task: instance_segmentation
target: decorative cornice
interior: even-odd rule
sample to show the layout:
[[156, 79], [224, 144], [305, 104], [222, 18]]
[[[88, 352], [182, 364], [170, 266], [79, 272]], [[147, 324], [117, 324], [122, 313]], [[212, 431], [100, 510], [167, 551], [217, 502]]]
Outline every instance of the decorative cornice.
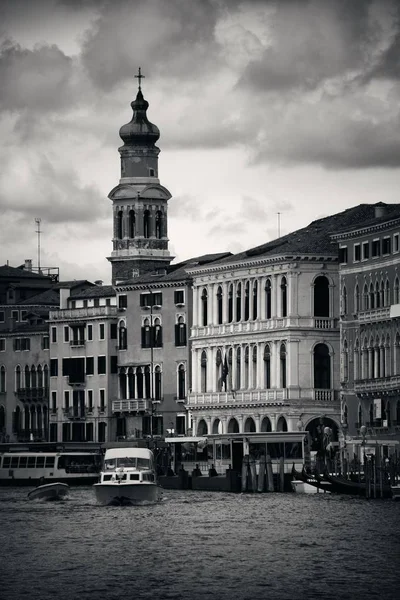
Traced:
[[155, 282], [132, 284], [134, 283], [126, 284], [118, 284], [114, 286], [117, 292], [126, 291], [147, 291], [150, 289], [173, 288], [176, 287], [188, 286], [191, 282], [187, 280], [183, 279], [178, 281], [168, 282]]
[[337, 241], [354, 238], [368, 234], [382, 231], [394, 228], [400, 225], [400, 218], [396, 218], [389, 221], [382, 223], [374, 224], [366, 227], [362, 227], [346, 232], [335, 234], [331, 234], [331, 239]]

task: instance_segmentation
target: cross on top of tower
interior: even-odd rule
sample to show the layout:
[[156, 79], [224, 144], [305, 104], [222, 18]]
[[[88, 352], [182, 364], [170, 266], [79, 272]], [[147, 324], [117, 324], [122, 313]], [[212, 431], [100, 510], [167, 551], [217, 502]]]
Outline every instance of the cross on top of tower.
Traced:
[[144, 74], [143, 76], [141, 72], [141, 67], [139, 67], [138, 70], [138, 75], [135, 75], [135, 78], [138, 78], [139, 82], [139, 90], [141, 90], [141, 79], [145, 78]]

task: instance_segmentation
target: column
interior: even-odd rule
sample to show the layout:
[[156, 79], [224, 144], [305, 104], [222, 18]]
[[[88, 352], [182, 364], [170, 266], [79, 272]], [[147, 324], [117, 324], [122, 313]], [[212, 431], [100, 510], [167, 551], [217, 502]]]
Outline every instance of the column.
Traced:
[[222, 285], [222, 319], [223, 323], [227, 323], [228, 321], [228, 293], [229, 289], [228, 282], [223, 282]]
[[[188, 390], [189, 392], [189, 387], [191, 384], [191, 388], [193, 393], [197, 393], [198, 391], [198, 381], [199, 381], [198, 377], [199, 373], [198, 372], [198, 352], [194, 349], [192, 349], [191, 354], [192, 362], [191, 369], [192, 379], [191, 383], [187, 377], [187, 382]], [[187, 375], [189, 375], [188, 370], [187, 371]]]
[[240, 346], [241, 350], [240, 358], [241, 358], [240, 364], [241, 384], [240, 389], [245, 389], [244, 385], [245, 383], [245, 347], [242, 343]]
[[227, 432], [227, 417], [225, 416], [223, 416], [219, 419], [221, 420], [222, 428], [222, 434], [226, 434]]
[[242, 323], [245, 319], [245, 297], [246, 285], [246, 281], [242, 279], [241, 284], [241, 321]]
[[236, 390], [236, 376], [237, 362], [236, 358], [237, 350], [237, 346], [232, 346], [233, 350], [232, 355], [232, 363], [231, 367], [232, 371], [232, 389]]
[[255, 422], [256, 432], [259, 433], [260, 431], [260, 420], [261, 422], [260, 414], [257, 414], [253, 417], [255, 418]]
[[253, 301], [254, 291], [254, 284], [255, 280], [251, 279], [249, 283], [249, 321], [253, 321], [254, 319]]
[[207, 355], [207, 390], [212, 392], [213, 390], [214, 392], [214, 384], [215, 370], [214, 372], [215, 364], [215, 349], [213, 348], [208, 348]]
[[266, 278], [263, 277], [259, 279], [259, 285], [258, 308], [258, 318], [262, 320], [265, 320], [266, 316], [266, 297], [265, 292]]
[[233, 322], [236, 322], [237, 313], [236, 306], [236, 300], [237, 282], [235, 281], [232, 282], [232, 310]]
[[271, 294], [271, 317], [274, 318], [280, 316], [280, 312], [279, 298], [280, 298], [279, 294], [280, 290], [279, 286], [278, 277], [275, 273], [271, 279], [271, 287], [272, 285]]
[[379, 359], [380, 361], [379, 352], [379, 348], [375, 348], [373, 349], [374, 355], [374, 371], [372, 377], [374, 378], [378, 378], [379, 376], [379, 370], [380, 366]]
[[198, 317], [198, 288], [194, 286], [192, 294], [193, 300], [193, 313], [192, 311], [193, 319], [193, 327], [194, 327], [198, 326], [199, 322]]
[[257, 389], [261, 390], [263, 387], [263, 370], [264, 366], [263, 355], [263, 348], [261, 343], [257, 344], [257, 380], [256, 385]]
[[134, 375], [135, 379], [134, 378], [135, 383], [134, 388], [135, 399], [138, 399], [138, 393], [137, 376], [137, 370], [135, 367], [134, 371]]
[[379, 348], [380, 360], [380, 377], [384, 377], [386, 376], [385, 367], [385, 347], [383, 346]]

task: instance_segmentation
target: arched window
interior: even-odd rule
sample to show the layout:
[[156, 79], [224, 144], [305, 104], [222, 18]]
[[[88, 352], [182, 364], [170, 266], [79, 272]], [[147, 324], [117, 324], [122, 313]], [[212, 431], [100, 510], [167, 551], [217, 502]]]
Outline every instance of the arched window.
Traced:
[[359, 341], [357, 338], [354, 345], [354, 379], [355, 381], [360, 379], [360, 352]]
[[44, 367], [43, 371], [44, 387], [47, 388], [49, 387], [49, 372], [47, 364]]
[[43, 386], [43, 373], [41, 365], [38, 365], [37, 370], [37, 386], [38, 388], [42, 388]]
[[286, 351], [286, 347], [284, 343], [282, 343], [280, 347], [280, 380], [281, 388], [286, 388], [287, 386], [287, 368]]
[[0, 405], [0, 437], [5, 430], [5, 422], [6, 424], [5, 415], [5, 409], [3, 405]]
[[238, 323], [241, 319], [241, 303], [242, 287], [240, 281], [237, 285], [236, 292], [236, 320]]
[[390, 306], [391, 302], [390, 285], [388, 278], [386, 281], [385, 292], [385, 301], [384, 305], [386, 306]]
[[391, 404], [389, 399], [386, 404], [386, 409], [385, 407], [386, 414], [386, 418], [388, 427], [392, 426], [391, 425]]
[[128, 370], [128, 391], [129, 399], [131, 399], [135, 398], [135, 375], [133, 367], [129, 367]]
[[135, 238], [136, 232], [136, 221], [135, 212], [134, 210], [130, 210], [129, 213], [129, 237], [131, 238]]
[[229, 323], [233, 322], [233, 286], [231, 283], [229, 287], [228, 298], [228, 321]]
[[272, 431], [272, 427], [271, 422], [268, 416], [265, 416], [262, 421], [261, 424], [261, 432], [270, 432]]
[[374, 422], [374, 407], [373, 403], [371, 403], [369, 409], [369, 425], [372, 426], [373, 426]]
[[348, 347], [347, 340], [344, 340], [343, 344], [342, 357], [343, 364], [342, 381], [347, 383], [348, 379], [348, 370], [349, 362], [348, 351]]
[[373, 285], [371, 281], [369, 293], [369, 298], [370, 302], [369, 303], [369, 307], [370, 309], [374, 309], [375, 307], [375, 293]]
[[264, 385], [266, 389], [270, 389], [271, 387], [271, 357], [270, 348], [269, 344], [266, 344], [264, 350]]
[[361, 404], [359, 404], [358, 409], [358, 427], [361, 427], [363, 423], [363, 417], [362, 408]]
[[236, 353], [236, 378], [235, 389], [238, 390], [241, 388], [241, 351], [240, 347], [238, 347]]
[[365, 282], [363, 289], [363, 310], [365, 311], [369, 309], [369, 297], [367, 284]]
[[18, 364], [15, 371], [15, 391], [17, 391], [23, 386], [21, 385], [22, 379], [21, 368]]
[[244, 389], [248, 389], [249, 387], [249, 346], [245, 346], [244, 359], [244, 363], [245, 361], [244, 368]]
[[357, 313], [359, 312], [360, 308], [360, 296], [359, 287], [357, 283], [354, 290], [354, 312]]
[[329, 349], [325, 344], [321, 343], [316, 345], [314, 349], [314, 389], [331, 389], [331, 367], [330, 360]]
[[281, 292], [281, 316], [286, 318], [287, 314], [287, 282], [286, 277], [282, 277], [280, 286]]
[[117, 216], [117, 238], [119, 239], [123, 239], [123, 211], [118, 211]]
[[120, 321], [118, 331], [118, 338], [119, 350], [126, 350], [127, 348], [127, 330], [124, 321]]
[[186, 377], [185, 368], [183, 364], [180, 364], [178, 368], [178, 399], [185, 399], [186, 397]]
[[202, 292], [201, 300], [202, 304], [202, 325], [205, 326], [208, 324], [208, 295], [207, 290], [205, 287]]
[[163, 345], [162, 326], [159, 318], [155, 318], [154, 321], [153, 331], [154, 341], [154, 347], [157, 348], [161, 348]]
[[256, 428], [254, 420], [252, 417], [248, 417], [245, 422], [244, 429], [245, 432], [252, 432], [252, 433], [256, 432]]
[[19, 406], [17, 406], [14, 413], [13, 414], [13, 420], [12, 429], [13, 433], [17, 434], [18, 435], [21, 429], [21, 410]]
[[256, 279], [253, 283], [253, 319], [256, 320], [258, 316], [258, 283]]
[[155, 222], [155, 227], [156, 237], [157, 239], [161, 239], [162, 237], [162, 213], [161, 211], [157, 211], [156, 213]]
[[394, 284], [394, 296], [393, 300], [394, 304], [399, 304], [400, 302], [400, 289], [399, 278], [396, 276]]
[[120, 399], [126, 399], [127, 397], [127, 386], [126, 369], [122, 366], [119, 370], [119, 383]]
[[151, 348], [152, 344], [152, 331], [150, 326], [150, 322], [148, 318], [146, 318], [143, 323], [142, 330], [142, 348]]
[[381, 281], [380, 290], [380, 306], [385, 306], [385, 286], [383, 281]]
[[344, 286], [342, 292], [342, 307], [341, 314], [343, 315], [347, 315], [348, 310], [347, 303], [347, 291], [346, 286]]
[[237, 419], [233, 417], [229, 420], [228, 427], [228, 433], [239, 433], [239, 425], [237, 420], [235, 420]]
[[140, 400], [144, 397], [143, 392], [144, 394], [144, 387], [143, 374], [142, 367], [138, 367], [136, 370], [136, 374], [137, 392], [137, 396]]
[[257, 346], [253, 346], [252, 355], [252, 387], [253, 389], [257, 388]]
[[248, 280], [245, 285], [245, 293], [244, 316], [244, 320], [247, 321], [249, 320], [250, 312], [250, 284]]
[[217, 323], [222, 325], [223, 321], [223, 297], [222, 288], [220, 285], [217, 290]]
[[186, 346], [187, 342], [186, 331], [186, 324], [183, 316], [179, 316], [181, 317], [178, 317], [178, 321], [175, 326], [175, 345], [178, 346]]
[[150, 366], [148, 365], [144, 367], [144, 397], [148, 399], [154, 399], [154, 391], [152, 388], [154, 384], [154, 379], [152, 382], [151, 371]]
[[26, 364], [25, 368], [24, 373], [25, 371], [25, 388], [30, 388], [31, 386], [30, 370], [28, 366]]
[[216, 379], [216, 387], [217, 391], [221, 391], [222, 389], [223, 382], [222, 378], [223, 364], [222, 357], [222, 353], [220, 348], [218, 348], [216, 354], [216, 367], [215, 371]]
[[206, 421], [203, 419], [201, 419], [198, 424], [197, 431], [197, 435], [200, 436], [206, 436], [208, 433], [208, 429]]
[[376, 308], [380, 308], [381, 304], [381, 299], [379, 283], [377, 282], [376, 281], [375, 288], [375, 306]]
[[314, 282], [314, 317], [330, 317], [329, 296], [329, 282], [327, 277], [321, 275], [316, 278]]
[[150, 212], [149, 210], [145, 210], [143, 214], [143, 234], [144, 238], [150, 238], [151, 233], [150, 230]]
[[282, 432], [287, 432], [288, 430], [287, 422], [285, 418], [286, 417], [280, 416], [277, 422], [277, 426], [276, 430]]
[[36, 370], [34, 365], [32, 365], [31, 370], [31, 387], [36, 389], [37, 385]]
[[207, 391], [207, 354], [205, 350], [203, 350], [201, 356], [201, 392], [204, 393]]
[[160, 366], [156, 366], [154, 374], [154, 384], [155, 388], [154, 393], [154, 399], [160, 401], [162, 398], [162, 374]]
[[6, 391], [6, 370], [4, 365], [3, 364], [0, 368], [0, 393], [5, 393]]
[[265, 292], [266, 312], [266, 318], [270, 320], [272, 313], [272, 291], [271, 280], [267, 279], [265, 287]]

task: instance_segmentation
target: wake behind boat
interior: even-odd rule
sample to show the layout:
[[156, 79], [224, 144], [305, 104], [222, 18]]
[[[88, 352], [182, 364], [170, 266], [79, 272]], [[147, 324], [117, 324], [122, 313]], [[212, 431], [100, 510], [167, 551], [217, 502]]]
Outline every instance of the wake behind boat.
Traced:
[[33, 490], [28, 493], [28, 499], [31, 500], [37, 499], [50, 500], [58, 500], [63, 498], [68, 495], [70, 489], [68, 485], [64, 483], [58, 482], [52, 482], [52, 483], [40, 485]]
[[161, 499], [161, 488], [157, 482], [153, 454], [148, 448], [125, 447], [107, 449], [104, 458], [104, 466], [100, 476], [100, 482], [94, 485], [97, 501], [104, 505], [132, 505], [144, 503], [154, 503]]

